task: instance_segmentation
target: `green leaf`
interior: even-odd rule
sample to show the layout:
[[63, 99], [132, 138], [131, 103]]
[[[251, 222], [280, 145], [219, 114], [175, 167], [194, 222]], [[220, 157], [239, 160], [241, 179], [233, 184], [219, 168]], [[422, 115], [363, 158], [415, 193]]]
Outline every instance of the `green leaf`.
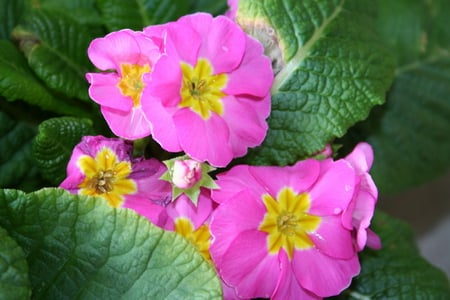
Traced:
[[72, 153], [74, 146], [81, 141], [82, 136], [93, 134], [92, 122], [88, 119], [81, 119], [69, 117], [62, 117], [47, 120], [39, 125], [38, 129], [38, 133], [33, 143], [33, 155], [36, 161], [36, 164], [40, 169], [42, 176], [50, 182], [58, 186], [66, 176], [66, 167]]
[[189, 242], [174, 232], [168, 232], [158, 228], [132, 210], [110, 207], [103, 199], [69, 194], [63, 189], [45, 189], [29, 194], [13, 190], [0, 190], [0, 225], [6, 228], [27, 254], [33, 298], [41, 299], [221, 299], [221, 285], [214, 269]]
[[261, 41], [265, 47], [265, 53], [271, 57], [276, 76], [272, 90], [272, 110], [270, 118], [268, 135], [262, 146], [251, 153], [249, 160], [258, 164], [289, 164], [319, 151], [334, 138], [343, 136], [349, 127], [361, 120], [365, 119], [373, 106], [383, 103], [385, 94], [391, 83], [394, 66], [392, 59], [375, 32], [374, 1], [348, 0], [325, 1], [269, 0], [260, 1], [240, 0], [236, 21], [249, 33]]
[[29, 299], [31, 295], [31, 290], [28, 275], [28, 267], [23, 250], [20, 247], [8, 234], [7, 231], [0, 227], [0, 299], [18, 300]]
[[69, 97], [88, 100], [88, 83], [85, 77], [85, 73], [93, 68], [87, 56], [87, 49], [91, 40], [95, 37], [88, 27], [84, 26], [77, 22], [69, 16], [57, 10], [40, 9], [29, 12], [26, 16], [22, 25], [16, 28], [13, 32], [14, 38], [20, 42], [21, 48], [24, 52], [29, 64], [38, 77], [42, 80], [52, 89]]
[[444, 272], [434, 267], [421, 256], [415, 244], [412, 229], [405, 223], [399, 220], [394, 219], [382, 213], [378, 212], [374, 218], [372, 228], [379, 234], [383, 244], [383, 248], [377, 251], [369, 250], [364, 251], [361, 256], [361, 273], [354, 281], [349, 291], [348, 291], [352, 299], [439, 299], [445, 300], [450, 298], [450, 288], [448, 279]]
[[213, 14], [211, 15], [216, 15], [223, 14], [228, 8], [227, 1], [223, 0], [209, 1], [211, 0], [197, 0], [195, 1], [191, 1], [192, 3], [191, 11], [196, 12], [205, 12]]
[[17, 122], [0, 110], [0, 188], [23, 188], [28, 190], [36, 188], [39, 182], [35, 182], [38, 175], [38, 171], [34, 164], [32, 157], [32, 140], [35, 135], [35, 128], [23, 122]]
[[141, 30], [145, 27], [151, 25], [164, 23], [178, 19], [181, 16], [189, 12], [190, 5], [190, 1], [180, 0], [167, 0], [163, 1], [155, 0], [133, 0], [129, 1], [115, 0], [97, 0], [97, 5], [105, 24], [109, 31], [113, 31], [128, 28], [135, 30]]
[[20, 99], [25, 101], [30, 104], [38, 106], [45, 110], [52, 111], [57, 113], [73, 115], [74, 114], [82, 114], [83, 112], [80, 108], [71, 106], [64, 102], [54, 97], [42, 83], [39, 79], [35, 77], [32, 71], [29, 67], [26, 60], [12, 42], [5, 40], [0, 40], [0, 95], [11, 101]]
[[412, 186], [416, 186], [448, 172], [450, 165], [450, 141], [449, 137], [450, 127], [450, 32], [448, 28], [448, 15], [450, 15], [450, 2], [417, 0], [389, 1], [380, 1], [379, 26], [385, 40], [391, 47], [399, 63], [395, 76], [394, 84], [389, 92], [386, 105], [375, 111], [368, 121], [355, 128], [354, 134], [372, 144], [374, 148], [375, 158], [372, 174], [381, 192], [386, 193], [398, 192]]
[[24, 0], [0, 0], [0, 39], [10, 39], [12, 30], [17, 24], [24, 10]]
[[59, 11], [63, 14], [67, 14], [67, 12], [70, 12], [70, 16], [75, 19], [82, 24], [93, 25], [97, 26], [102, 24], [98, 11], [96, 8], [96, 0], [41, 0], [37, 1], [33, 0], [29, 0], [27, 1], [32, 2], [28, 5], [37, 8], [41, 8], [55, 10]]

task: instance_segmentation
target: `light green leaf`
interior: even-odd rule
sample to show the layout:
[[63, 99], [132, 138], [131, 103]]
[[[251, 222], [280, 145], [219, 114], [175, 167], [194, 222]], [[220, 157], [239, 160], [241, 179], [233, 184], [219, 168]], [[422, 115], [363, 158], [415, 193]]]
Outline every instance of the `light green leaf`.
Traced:
[[399, 63], [395, 76], [394, 84], [389, 92], [386, 105], [375, 111], [368, 121], [355, 128], [354, 133], [374, 146], [375, 158], [372, 174], [381, 192], [386, 193], [398, 192], [409, 187], [418, 185], [448, 172], [450, 165], [450, 31], [448, 27], [448, 17], [450, 13], [450, 1], [405, 0], [401, 1], [386, 1], [379, 1], [380, 11], [378, 23], [385, 40], [390, 46]]
[[24, 0], [0, 0], [0, 39], [10, 39], [12, 30], [17, 24], [23, 12], [24, 8]]
[[373, 229], [379, 234], [383, 244], [383, 248], [377, 251], [367, 250], [362, 253], [361, 258], [361, 273], [354, 281], [348, 293], [351, 299], [438, 299], [445, 300], [450, 298], [450, 288], [448, 279], [443, 271], [436, 268], [421, 257], [414, 241], [414, 237], [411, 228], [406, 224], [399, 220], [394, 219], [382, 213], [378, 212], [373, 222]]
[[0, 111], [0, 188], [18, 188], [30, 190], [34, 189], [38, 183], [35, 178], [38, 177], [38, 171], [34, 164], [32, 157], [32, 140], [35, 134], [36, 129], [25, 123], [16, 121], [6, 114]]
[[33, 297], [39, 299], [221, 299], [221, 285], [213, 267], [206, 261], [194, 247], [178, 234], [157, 228], [148, 221], [131, 210], [111, 207], [102, 199], [70, 194], [62, 189], [45, 189], [29, 194], [13, 190], [0, 190], [0, 225], [7, 229], [10, 234], [24, 250], [27, 256]]
[[20, 99], [30, 104], [38, 106], [45, 110], [63, 114], [82, 114], [83, 112], [80, 108], [71, 106], [60, 99], [56, 99], [42, 83], [39, 79], [35, 77], [32, 71], [29, 67], [26, 60], [12, 42], [5, 40], [0, 40], [0, 95], [11, 101]]
[[17, 300], [29, 299], [31, 295], [31, 290], [28, 275], [28, 267], [23, 250], [20, 247], [8, 234], [7, 231], [0, 227], [0, 299]]
[[52, 89], [69, 97], [88, 100], [88, 84], [84, 74], [92, 68], [87, 56], [87, 49], [91, 41], [95, 36], [90, 32], [89, 28], [80, 24], [69, 16], [57, 10], [40, 9], [29, 12], [26, 16], [22, 25], [16, 28], [13, 32], [14, 38], [20, 42], [21, 48], [24, 52], [29, 64], [39, 78], [43, 81]]
[[88, 119], [81, 119], [69, 117], [62, 117], [47, 120], [39, 125], [38, 129], [38, 133], [33, 143], [33, 155], [40, 170], [43, 177], [50, 182], [56, 185], [60, 184], [66, 176], [66, 167], [72, 153], [74, 146], [81, 141], [82, 136], [93, 134], [92, 122]]
[[167, 0], [163, 1], [155, 0], [133, 0], [129, 1], [115, 0], [97, 0], [97, 4], [101, 15], [107, 28], [112, 31], [128, 28], [135, 30], [142, 30], [144, 27], [155, 24], [161, 24], [166, 22], [175, 20], [189, 11], [190, 1], [180, 0]]
[[373, 106], [383, 103], [385, 94], [391, 83], [394, 67], [392, 59], [376, 35], [374, 20], [374, 1], [348, 0], [323, 1], [271, 0], [258, 1], [240, 0], [236, 21], [249, 33], [261, 41], [265, 47], [265, 53], [271, 57], [276, 76], [272, 90], [272, 110], [269, 122], [269, 130], [264, 144], [250, 155], [250, 161], [260, 164], [289, 164], [315, 153], [336, 137], [341, 137], [346, 133], [347, 129], [358, 121], [365, 119]]

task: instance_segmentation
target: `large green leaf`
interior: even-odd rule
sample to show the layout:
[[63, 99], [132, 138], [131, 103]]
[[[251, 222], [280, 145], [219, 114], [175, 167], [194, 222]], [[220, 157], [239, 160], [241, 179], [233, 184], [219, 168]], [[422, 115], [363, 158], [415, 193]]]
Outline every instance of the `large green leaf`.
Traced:
[[0, 0], [0, 39], [10, 39], [12, 29], [16, 26], [23, 12], [24, 8], [24, 0]]
[[397, 192], [409, 187], [418, 185], [445, 173], [449, 170], [450, 164], [450, 33], [448, 26], [448, 17], [450, 13], [450, 1], [407, 0], [399, 1], [379, 0], [380, 10], [378, 23], [384, 39], [391, 47], [399, 64], [395, 74], [395, 81], [389, 93], [386, 105], [375, 111], [368, 121], [355, 128], [355, 132], [373, 145], [375, 153], [375, 160], [372, 173], [382, 193]]
[[227, 1], [223, 0], [209, 1], [211, 0], [198, 0], [194, 1], [191, 1], [192, 3], [191, 11], [196, 12], [207, 12], [212, 14], [215, 15], [223, 14], [228, 8]]
[[0, 227], [0, 299], [15, 300], [13, 299], [21, 300], [30, 298], [31, 293], [30, 284], [28, 276], [28, 267], [23, 250], [20, 247], [8, 234], [7, 231]]
[[348, 0], [323, 1], [271, 0], [256, 1], [240, 0], [236, 20], [249, 33], [261, 41], [265, 47], [266, 54], [271, 57], [276, 75], [272, 91], [272, 110], [269, 122], [269, 132], [262, 146], [252, 153], [250, 157], [252, 162], [261, 163], [289, 164], [319, 151], [334, 138], [343, 136], [349, 127], [358, 121], [365, 119], [373, 106], [384, 102], [385, 93], [391, 84], [394, 67], [393, 61], [384, 46], [379, 42], [374, 23], [375, 5], [374, 1]]
[[43, 177], [53, 184], [58, 185], [66, 176], [66, 167], [72, 153], [74, 146], [81, 141], [82, 136], [93, 134], [92, 122], [88, 119], [80, 119], [69, 117], [62, 117], [47, 120], [38, 126], [38, 133], [33, 143], [33, 155], [40, 170]]
[[179, 17], [189, 12], [190, 4], [193, 1], [179, 0], [167, 0], [163, 1], [155, 0], [132, 0], [128, 1], [116, 0], [97, 0], [97, 4], [104, 22], [109, 30], [112, 31], [128, 28], [135, 30], [142, 30], [144, 27], [155, 24], [159, 24], [175, 20]]
[[394, 219], [384, 214], [379, 212], [373, 221], [373, 229], [379, 234], [383, 244], [383, 248], [378, 251], [367, 250], [362, 253], [361, 258], [361, 273], [354, 281], [352, 286], [348, 292], [352, 299], [440, 299], [445, 300], [450, 298], [450, 288], [448, 279], [444, 272], [434, 267], [421, 256], [414, 242], [414, 236], [410, 227], [402, 221]]
[[27, 194], [13, 190], [0, 190], [0, 225], [4, 227], [25, 251], [30, 271], [30, 278], [33, 297], [39, 299], [221, 299], [221, 285], [211, 264], [204, 260], [194, 247], [178, 234], [165, 231], [154, 226], [146, 219], [127, 209], [113, 209], [102, 199], [69, 194], [64, 190], [53, 188]]
[[51, 111], [64, 114], [81, 114], [82, 110], [77, 107], [73, 107], [63, 101], [56, 99], [42, 83], [39, 79], [35, 77], [27, 62], [20, 52], [13, 43], [7, 40], [0, 40], [0, 95], [10, 101], [17, 100], [23, 100], [30, 104], [38, 106], [45, 110]]
[[20, 42], [21, 48], [24, 52], [29, 64], [37, 75], [42, 80], [52, 89], [69, 97], [88, 100], [88, 83], [85, 77], [85, 73], [93, 68], [87, 56], [87, 49], [91, 40], [95, 37], [88, 27], [82, 25], [70, 17], [70, 15], [63, 13], [59, 10], [41, 9], [36, 9], [29, 12], [24, 19], [23, 23], [13, 31], [14, 38]]
[[6, 114], [0, 111], [0, 188], [19, 188], [29, 190], [34, 189], [40, 182], [35, 180], [38, 175], [38, 170], [35, 166], [32, 157], [32, 140], [35, 135], [35, 128], [23, 122], [16, 121]]

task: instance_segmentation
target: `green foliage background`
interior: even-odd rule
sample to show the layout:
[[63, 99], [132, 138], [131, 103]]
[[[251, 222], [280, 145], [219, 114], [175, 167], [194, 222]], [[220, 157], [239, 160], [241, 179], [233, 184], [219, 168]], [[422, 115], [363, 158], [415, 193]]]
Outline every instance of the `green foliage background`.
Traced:
[[[0, 0], [0, 190], [0, 270], [0, 298], [14, 299], [39, 298], [118, 298], [129, 296], [142, 298], [175, 299], [183, 298], [208, 299], [221, 298], [220, 283], [212, 268], [186, 241], [174, 234], [163, 232], [131, 211], [110, 208], [99, 200], [70, 195], [56, 187], [66, 175], [65, 168], [73, 148], [84, 135], [112, 136], [95, 103], [89, 100], [84, 73], [95, 71], [87, 56], [86, 49], [92, 39], [122, 28], [140, 30], [145, 26], [167, 22], [189, 13], [204, 11], [217, 15], [227, 10], [226, 1], [188, 0]], [[398, 192], [428, 181], [448, 171], [450, 163], [450, 32], [447, 19], [450, 14], [450, 2], [445, 0], [380, 0], [376, 1], [364, 0], [240, 0], [236, 20], [245, 30], [263, 43], [276, 71], [275, 83], [272, 90], [272, 113], [269, 119], [270, 128], [265, 142], [238, 161], [247, 163], [287, 165], [313, 155], [329, 143], [342, 146], [338, 155], [344, 155], [359, 141], [367, 141], [374, 146], [375, 160], [372, 173], [381, 193]], [[364, 251], [361, 256], [362, 272], [339, 298], [373, 299], [402, 298], [448, 299], [450, 295], [448, 278], [420, 257], [409, 226], [378, 212], [372, 224], [385, 245], [382, 251]], [[160, 158], [166, 155], [151, 140], [145, 153]]]

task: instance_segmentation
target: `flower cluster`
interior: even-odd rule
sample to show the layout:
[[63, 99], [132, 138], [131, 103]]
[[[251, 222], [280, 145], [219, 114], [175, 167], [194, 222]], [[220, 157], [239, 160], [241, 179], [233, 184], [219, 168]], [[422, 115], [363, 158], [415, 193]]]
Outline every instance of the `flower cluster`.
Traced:
[[[222, 171], [234, 158], [244, 156], [250, 147], [261, 145], [268, 128], [266, 120], [270, 112], [270, 90], [273, 78], [270, 60], [264, 54], [260, 43], [247, 35], [230, 18], [199, 13], [182, 17], [177, 21], [145, 28], [140, 32], [124, 29], [94, 40], [87, 51], [91, 61], [102, 73], [87, 73], [90, 97], [98, 104], [111, 130], [118, 138], [87, 136], [75, 147], [67, 168], [67, 177], [59, 186], [74, 193], [102, 197], [113, 207], [132, 209], [163, 229], [177, 232], [194, 245], [207, 261], [213, 265], [222, 280], [225, 299], [247, 299], [261, 297], [276, 299], [315, 299], [336, 295], [349, 286], [352, 278], [360, 272], [358, 253], [366, 247], [381, 248], [381, 241], [369, 228], [377, 197], [377, 189], [369, 173], [373, 158], [371, 146], [362, 142], [345, 158], [333, 160], [330, 146], [317, 157], [300, 161], [291, 167], [238, 165]], [[133, 157], [133, 140], [151, 136], [166, 152], [185, 154], [161, 163], [155, 158]], [[216, 176], [208, 174], [217, 169]]]

